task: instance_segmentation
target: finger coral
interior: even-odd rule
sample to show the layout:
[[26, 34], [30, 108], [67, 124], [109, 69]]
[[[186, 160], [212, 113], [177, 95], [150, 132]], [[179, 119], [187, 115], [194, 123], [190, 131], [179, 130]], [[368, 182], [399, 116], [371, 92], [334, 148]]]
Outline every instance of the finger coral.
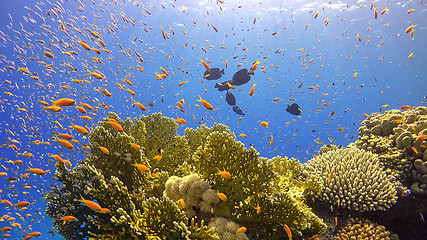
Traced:
[[322, 180], [323, 186], [322, 190], [316, 195], [317, 198], [335, 205], [361, 212], [372, 211], [385, 210], [391, 207], [397, 200], [397, 192], [393, 182], [393, 178], [386, 174], [379, 162], [378, 157], [370, 152], [356, 148], [346, 148], [344, 149], [338, 149], [330, 151], [308, 161], [306, 165], [308, 172]]

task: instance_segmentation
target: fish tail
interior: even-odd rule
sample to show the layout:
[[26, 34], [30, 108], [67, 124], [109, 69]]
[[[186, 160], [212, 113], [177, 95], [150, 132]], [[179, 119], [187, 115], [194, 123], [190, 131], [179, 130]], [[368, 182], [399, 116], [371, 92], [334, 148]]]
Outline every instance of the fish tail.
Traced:
[[223, 69], [219, 72], [222, 73], [224, 76], [225, 74], [224, 69]]

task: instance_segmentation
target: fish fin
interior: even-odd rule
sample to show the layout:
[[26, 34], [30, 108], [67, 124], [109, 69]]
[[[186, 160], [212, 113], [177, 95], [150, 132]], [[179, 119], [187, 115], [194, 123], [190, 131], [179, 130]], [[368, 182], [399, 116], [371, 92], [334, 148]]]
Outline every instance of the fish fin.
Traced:
[[219, 88], [220, 86], [217, 82], [214, 87], [215, 88]]
[[224, 75], [225, 75], [224, 69], [223, 69], [219, 72]]

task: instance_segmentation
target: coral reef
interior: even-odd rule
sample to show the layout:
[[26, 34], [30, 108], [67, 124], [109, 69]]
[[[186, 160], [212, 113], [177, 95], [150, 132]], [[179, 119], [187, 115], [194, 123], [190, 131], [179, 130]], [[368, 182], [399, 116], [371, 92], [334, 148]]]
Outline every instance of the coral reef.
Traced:
[[392, 177], [387, 174], [379, 163], [378, 157], [370, 152], [356, 148], [346, 148], [333, 150], [318, 156], [308, 161], [306, 165], [307, 169], [311, 175], [318, 177], [323, 182], [323, 189], [315, 196], [320, 200], [328, 202], [339, 207], [342, 207], [361, 212], [372, 211], [385, 210], [391, 207], [397, 200], [397, 192]]
[[354, 143], [358, 147], [378, 154], [381, 162], [386, 168], [386, 171], [394, 176], [407, 187], [411, 186], [415, 182], [417, 186], [421, 183], [426, 183], [427, 177], [425, 171], [424, 162], [427, 161], [427, 144], [425, 138], [427, 134], [427, 108], [423, 106], [419, 106], [407, 111], [393, 110], [386, 111], [382, 114], [378, 113], [372, 114], [366, 119], [362, 123], [359, 129], [359, 140]]
[[375, 239], [390, 240], [390, 232], [386, 230], [384, 226], [374, 223], [366, 219], [350, 218], [345, 225], [338, 230], [333, 239], [336, 240], [344, 240], [342, 239], [349, 240], [368, 240]]
[[[67, 239], [85, 239], [89, 238], [104, 239], [220, 239], [239, 239], [258, 238], [275, 239], [286, 234], [283, 226], [287, 225], [294, 236], [310, 236], [322, 233], [326, 227], [322, 220], [314, 214], [304, 201], [307, 196], [316, 194], [321, 188], [321, 181], [314, 176], [306, 176], [301, 164], [294, 159], [277, 157], [272, 159], [261, 158], [254, 148], [246, 149], [241, 142], [236, 141], [235, 136], [225, 125], [217, 124], [210, 128], [202, 126], [197, 129], [186, 129], [184, 137], [177, 135], [177, 123], [157, 113], [135, 119], [121, 120], [116, 114], [110, 113], [109, 118], [104, 119], [90, 134], [89, 141], [91, 149], [83, 160], [70, 170], [58, 164], [55, 176], [62, 185], [53, 185], [45, 197], [48, 201], [47, 215], [55, 220], [54, 224], [60, 235]], [[60, 219], [65, 216], [74, 216], [76, 221], [66, 222]], [[244, 230], [238, 230], [240, 226], [245, 226]], [[209, 221], [209, 227], [203, 224]]]

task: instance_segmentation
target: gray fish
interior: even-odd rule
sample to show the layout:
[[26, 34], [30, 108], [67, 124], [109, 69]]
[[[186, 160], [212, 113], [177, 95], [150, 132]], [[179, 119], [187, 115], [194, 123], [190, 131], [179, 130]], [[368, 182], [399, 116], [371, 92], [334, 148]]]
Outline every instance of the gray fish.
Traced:
[[241, 108], [237, 106], [233, 106], [232, 108], [235, 113], [243, 116], [245, 115], [241, 109]]
[[231, 92], [227, 91], [226, 96], [226, 100], [228, 104], [232, 106], [236, 104], [236, 100], [234, 96]]
[[210, 70], [206, 70], [204, 73], [204, 77], [202, 78], [209, 80], [216, 80], [220, 78], [225, 74], [224, 69], [220, 70], [219, 68], [211, 68]]
[[298, 104], [294, 103], [293, 104], [287, 107], [286, 110], [288, 112], [292, 114], [293, 115], [301, 115], [301, 110]]
[[246, 68], [243, 68], [235, 73], [233, 76], [232, 80], [227, 81], [220, 84], [216, 83], [215, 88], [218, 88], [218, 91], [222, 91], [230, 89], [230, 88], [227, 83], [227, 82], [233, 86], [239, 86], [244, 84], [250, 81], [251, 77], [251, 76], [248, 75], [250, 74]]

